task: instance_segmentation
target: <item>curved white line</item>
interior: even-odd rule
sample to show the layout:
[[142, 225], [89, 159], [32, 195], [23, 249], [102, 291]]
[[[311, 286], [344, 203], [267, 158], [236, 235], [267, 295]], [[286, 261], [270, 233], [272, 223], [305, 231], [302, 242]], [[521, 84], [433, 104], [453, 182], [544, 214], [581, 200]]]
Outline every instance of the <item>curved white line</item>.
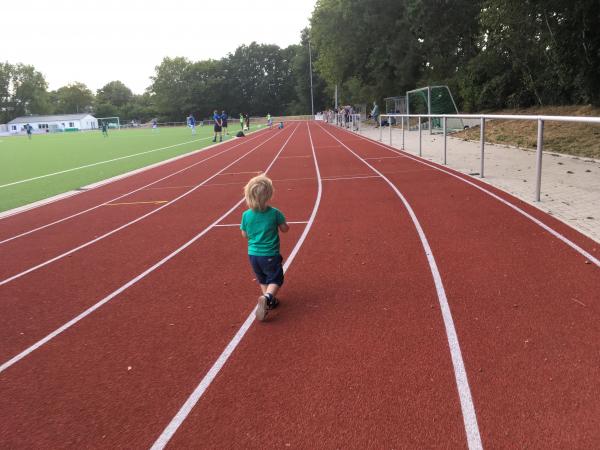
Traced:
[[[205, 392], [243, 338], [255, 319], [256, 306], [210, 369], [203, 378], [152, 446], [150, 450], [162, 450], [167, 444], [184, 421]], [[307, 125], [318, 182], [318, 191], [316, 200], [309, 220], [301, 235], [287, 259], [284, 265], [284, 272], [288, 269], [306, 238], [311, 228], [317, 213], [320, 203], [322, 191], [322, 186], [321, 177], [311, 133], [307, 122]]]
[[279, 132], [262, 142], [211, 176], [182, 194], [165, 204], [139, 217], [116, 228], [98, 237], [50, 259], [19, 273], [0, 281], [0, 286], [4, 285], [12, 281], [50, 264], [89, 246], [114, 234], [150, 216], [171, 205], [190, 194], [213, 179], [251, 153], [279, 134]]
[[[117, 296], [121, 293], [141, 280], [191, 245], [207, 233], [213, 228], [222, 220], [234, 211], [245, 200], [242, 198], [220, 217], [199, 233], [190, 240], [150, 267], [143, 272], [120, 287], [104, 298], [81, 313], [66, 323], [20, 353], [4, 363], [0, 367], [0, 374], [4, 371], [25, 357], [51, 340], [86, 317]], [[271, 168], [299, 126], [296, 126], [268, 167], [267, 171]]]
[[[71, 215], [27, 231], [0, 241], [0, 245], [41, 230], [81, 215], [101, 207], [144, 189], [145, 189], [153, 185], [205, 162], [213, 158], [251, 141], [259, 137], [260, 136], [255, 136], [247, 140], [234, 145], [216, 154], [197, 162], [183, 168], [166, 176], [152, 182], [99, 204]], [[204, 151], [208, 149], [203, 149], [200, 151]]]
[[383, 179], [394, 191], [401, 200], [408, 212], [417, 231], [427, 258], [435, 286], [446, 331], [459, 396], [469, 450], [483, 449], [475, 409], [473, 402], [466, 372], [455, 327], [443, 284], [433, 253], [420, 223], [408, 201], [398, 189], [389, 179], [323, 127], [321, 128]]
[[[357, 136], [366, 141], [377, 145], [388, 150], [445, 173], [462, 181], [472, 186], [494, 198], [530, 220], [586, 258], [600, 268], [600, 260], [576, 244], [560, 233], [525, 211], [517, 206], [479, 185], [463, 177], [448, 170], [436, 166], [408, 153], [402, 152], [386, 145], [351, 132], [352, 136]], [[571, 226], [567, 224], [565, 226]]]

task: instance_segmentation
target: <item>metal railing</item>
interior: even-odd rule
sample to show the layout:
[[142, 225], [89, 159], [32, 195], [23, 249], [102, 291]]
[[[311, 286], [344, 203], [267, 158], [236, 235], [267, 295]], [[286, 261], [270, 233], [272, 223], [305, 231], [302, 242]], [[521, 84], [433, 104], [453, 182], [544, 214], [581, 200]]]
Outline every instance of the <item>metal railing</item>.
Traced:
[[389, 145], [392, 146], [392, 129], [391, 122], [401, 123], [402, 140], [401, 149], [404, 149], [405, 137], [405, 132], [409, 125], [410, 118], [417, 118], [419, 135], [418, 154], [422, 157], [422, 140], [423, 118], [429, 119], [437, 118], [442, 120], [443, 145], [442, 164], [447, 165], [447, 119], [479, 119], [480, 133], [480, 178], [484, 178], [485, 162], [485, 126], [486, 120], [512, 120], [537, 121], [537, 131], [535, 201], [540, 201], [541, 195], [542, 161], [544, 142], [544, 122], [568, 122], [594, 124], [600, 125], [600, 117], [525, 115], [496, 115], [456, 114], [380, 114], [379, 119], [379, 141], [383, 140], [382, 118], [387, 118], [389, 133]]

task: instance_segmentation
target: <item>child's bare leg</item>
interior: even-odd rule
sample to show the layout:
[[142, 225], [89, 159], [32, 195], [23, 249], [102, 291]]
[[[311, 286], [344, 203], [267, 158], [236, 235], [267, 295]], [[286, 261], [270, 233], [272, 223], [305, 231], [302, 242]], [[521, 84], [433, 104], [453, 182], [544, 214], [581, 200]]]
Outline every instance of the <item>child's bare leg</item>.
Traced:
[[268, 285], [262, 284], [260, 284], [260, 289], [261, 287], [262, 294], [266, 294], [267, 293]]
[[[279, 285], [275, 284], [269, 284], [267, 287], [266, 292], [262, 292], [264, 293], [268, 293], [275, 297], [280, 287]], [[262, 285], [261, 286], [262, 288]]]

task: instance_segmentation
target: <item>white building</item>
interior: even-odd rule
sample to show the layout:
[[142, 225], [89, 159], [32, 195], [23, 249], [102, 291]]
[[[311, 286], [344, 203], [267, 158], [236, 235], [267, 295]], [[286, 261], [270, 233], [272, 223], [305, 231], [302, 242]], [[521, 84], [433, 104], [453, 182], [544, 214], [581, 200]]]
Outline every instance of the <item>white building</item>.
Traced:
[[98, 129], [98, 119], [87, 113], [79, 114], [54, 115], [42, 116], [23, 116], [14, 119], [7, 124], [9, 133], [13, 134], [26, 132], [25, 125], [28, 124], [32, 126], [34, 133], [42, 133], [54, 131], [73, 131]]

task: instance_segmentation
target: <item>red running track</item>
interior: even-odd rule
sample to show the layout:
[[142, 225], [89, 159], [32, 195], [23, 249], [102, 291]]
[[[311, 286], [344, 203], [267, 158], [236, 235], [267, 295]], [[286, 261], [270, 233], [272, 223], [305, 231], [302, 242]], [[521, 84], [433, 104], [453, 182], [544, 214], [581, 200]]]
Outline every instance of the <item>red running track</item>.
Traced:
[[[600, 268], [525, 216], [464, 181], [469, 181], [520, 207], [597, 258], [599, 245], [532, 207], [475, 180], [330, 126], [292, 124], [280, 133], [267, 131], [238, 147], [229, 143], [86, 193], [0, 221], [1, 237], [13, 235], [116, 197], [208, 157], [215, 157], [129, 197], [127, 203], [173, 198], [221, 170], [256, 145], [264, 143], [196, 191], [143, 220], [62, 259], [0, 287], [0, 365], [27, 348], [170, 254], [174, 256], [94, 311], [0, 372], [0, 448], [112, 447], [152, 447], [202, 380], [211, 380], [186, 416], [176, 424], [168, 445], [174, 448], [288, 447], [357, 448], [447, 448], [482, 447], [593, 448], [600, 440], [600, 355], [598, 351]], [[217, 226], [239, 223], [241, 188], [254, 171], [264, 170], [273, 162], [269, 172], [277, 187], [274, 202], [291, 221], [306, 222], [316, 210], [315, 222], [295, 225], [282, 239], [284, 257], [301, 245], [287, 272], [281, 307], [266, 323], [252, 324], [214, 378], [206, 375], [251, 313], [257, 295], [237, 227]], [[12, 273], [154, 209], [154, 204], [104, 206], [11, 242], [10, 253], [0, 245], [3, 273]], [[481, 440], [474, 440], [461, 401], [438, 291], [414, 221], [400, 197], [379, 174], [385, 176], [412, 208], [435, 257], [457, 335]], [[208, 227], [208, 231], [179, 253], [171, 253]]]

